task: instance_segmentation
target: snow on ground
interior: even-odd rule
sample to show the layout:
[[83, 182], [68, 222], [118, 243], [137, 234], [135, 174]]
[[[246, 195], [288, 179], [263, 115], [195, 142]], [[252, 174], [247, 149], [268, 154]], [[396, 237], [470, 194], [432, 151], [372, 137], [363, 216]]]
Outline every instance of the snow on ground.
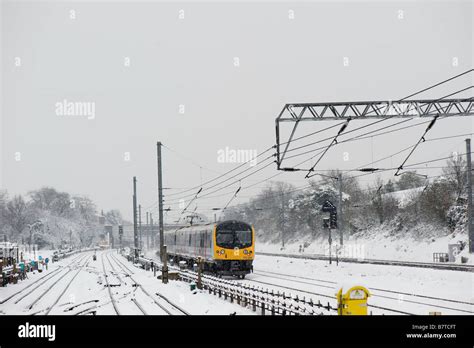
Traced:
[[[132, 300], [137, 301], [147, 314], [167, 314], [155, 304], [154, 299], [169, 309], [171, 308], [156, 293], [160, 293], [171, 301], [191, 314], [202, 315], [256, 314], [250, 310], [229, 302], [203, 291], [190, 291], [190, 284], [179, 281], [174, 281], [164, 284], [154, 276], [152, 271], [146, 271], [133, 265], [115, 251], [97, 251], [97, 259], [93, 260], [93, 251], [79, 253], [49, 265], [48, 271], [29, 273], [27, 280], [0, 289], [0, 302], [21, 290], [25, 291], [0, 304], [0, 314], [45, 314], [48, 307], [54, 304], [50, 314], [76, 314], [93, 310], [99, 315], [115, 314], [103, 273], [103, 266], [106, 270], [108, 282], [112, 285], [111, 290], [121, 314], [130, 314], [141, 315], [141, 311]], [[300, 297], [312, 298], [316, 302], [336, 304], [335, 294], [338, 289], [338, 284], [361, 285], [366, 286], [372, 295], [369, 299], [369, 306], [373, 305], [416, 314], [427, 314], [431, 311], [437, 311], [443, 314], [474, 314], [474, 308], [472, 304], [450, 302], [445, 299], [474, 303], [474, 273], [409, 267], [346, 263], [342, 263], [329, 265], [328, 261], [312, 260], [256, 255], [253, 274], [248, 275], [246, 279], [236, 281], [277, 291], [296, 294]], [[369, 307], [376, 314], [397, 314], [379, 308]], [[138, 287], [134, 287], [130, 276], [137, 282], [153, 297], [148, 296]], [[156, 258], [155, 250], [148, 251], [146, 256]], [[441, 298], [437, 299], [409, 295], [411, 294]], [[403, 295], [396, 292], [407, 293]]]
[[[344, 236], [344, 248], [342, 256], [360, 258], [390, 260], [428, 262], [433, 262], [433, 253], [448, 253], [448, 244], [457, 244], [459, 240], [465, 239], [451, 235], [421, 240], [410, 237], [398, 238], [389, 235], [383, 231], [377, 231], [369, 235], [359, 236], [355, 235], [349, 236]], [[256, 241], [256, 251], [287, 254], [328, 254], [328, 242], [327, 238], [319, 238], [315, 240], [311, 240], [302, 238], [301, 241], [286, 243], [283, 250], [280, 243], [264, 243]], [[468, 256], [468, 264], [474, 264], [474, 257], [469, 257], [466, 247], [458, 256], [456, 260], [457, 263], [461, 263], [460, 256]], [[306, 243], [310, 244], [304, 250], [304, 252], [300, 252], [300, 247]], [[338, 236], [336, 232], [333, 236], [334, 243], [338, 240]]]
[[[333, 263], [329, 265], [328, 261], [297, 259], [292, 258], [257, 255], [254, 264], [254, 274], [247, 276], [247, 283], [254, 285], [252, 279], [332, 296], [335, 302], [335, 294], [340, 283], [365, 286], [375, 295], [368, 299], [368, 303], [417, 314], [427, 314], [431, 311], [440, 311], [444, 314], [474, 314], [474, 305], [447, 303], [443, 301], [396, 294], [380, 291], [375, 289], [395, 291], [469, 302], [474, 304], [474, 273], [445, 270], [438, 270], [410, 267], [363, 264], [347, 263]], [[328, 298], [300, 293], [307, 297], [320, 298], [322, 303], [327, 303]], [[463, 311], [456, 311], [446, 308], [440, 308], [436, 306], [461, 309]], [[415, 303], [409, 301], [428, 303], [433, 305], [428, 306]], [[291, 278], [283, 275], [291, 275], [305, 278]], [[289, 292], [297, 293], [297, 291], [285, 290]], [[279, 275], [265, 272], [281, 273]]]
[[[0, 305], [0, 314], [18, 315], [44, 314], [51, 305], [55, 304], [49, 314], [76, 314], [81, 311], [96, 310], [98, 315], [115, 314], [105, 282], [102, 262], [103, 258], [109, 284], [121, 286], [111, 286], [112, 294], [116, 300], [120, 314], [143, 314], [132, 299], [137, 301], [147, 314], [166, 315], [166, 312], [154, 303], [153, 299], [157, 301], [169, 309], [169, 305], [154, 293], [159, 292], [171, 301], [191, 314], [198, 315], [254, 314], [252, 311], [218, 298], [203, 291], [197, 291], [191, 292], [189, 284], [179, 281], [170, 281], [167, 285], [154, 277], [153, 273], [134, 266], [115, 251], [98, 251], [96, 261], [92, 257], [95, 252], [89, 251], [72, 256], [50, 265], [48, 271], [29, 273], [28, 279], [17, 284], [10, 284], [6, 287], [0, 287], [0, 302], [21, 290], [26, 290]], [[139, 287], [133, 286], [133, 281], [129, 278], [130, 272], [134, 280], [141, 285], [153, 298], [148, 297]], [[121, 261], [125, 269], [120, 267]], [[33, 282], [37, 282], [27, 289]]]

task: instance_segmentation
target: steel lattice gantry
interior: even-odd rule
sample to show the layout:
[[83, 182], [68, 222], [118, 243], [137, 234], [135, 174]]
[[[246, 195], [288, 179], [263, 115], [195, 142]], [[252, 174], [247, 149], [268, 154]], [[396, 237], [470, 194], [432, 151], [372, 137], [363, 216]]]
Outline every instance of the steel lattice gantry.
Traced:
[[[276, 160], [278, 170], [282, 170], [281, 165], [300, 121], [306, 121], [343, 120], [352, 119], [367, 119], [429, 117], [470, 116], [474, 116], [474, 100], [471, 96], [470, 98], [456, 99], [420, 100], [392, 101], [343, 102], [331, 103], [298, 103], [286, 104], [275, 121], [276, 133]], [[288, 140], [282, 143], [280, 141], [280, 124], [283, 122], [293, 122], [294, 125]], [[286, 145], [282, 152], [281, 145]]]

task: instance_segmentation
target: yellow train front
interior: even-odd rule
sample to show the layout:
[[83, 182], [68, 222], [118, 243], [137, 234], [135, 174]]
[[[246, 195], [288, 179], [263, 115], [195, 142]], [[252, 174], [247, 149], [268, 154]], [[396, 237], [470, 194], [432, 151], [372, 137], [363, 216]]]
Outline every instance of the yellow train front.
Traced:
[[168, 257], [176, 263], [180, 261], [186, 261], [188, 265], [194, 264], [200, 256], [204, 261], [204, 271], [220, 275], [230, 275], [242, 278], [253, 270], [252, 264], [254, 259], [255, 249], [255, 234], [252, 226], [244, 222], [232, 220], [222, 222], [198, 225], [194, 225], [180, 228], [174, 231], [169, 231], [165, 232], [165, 244], [167, 245]]

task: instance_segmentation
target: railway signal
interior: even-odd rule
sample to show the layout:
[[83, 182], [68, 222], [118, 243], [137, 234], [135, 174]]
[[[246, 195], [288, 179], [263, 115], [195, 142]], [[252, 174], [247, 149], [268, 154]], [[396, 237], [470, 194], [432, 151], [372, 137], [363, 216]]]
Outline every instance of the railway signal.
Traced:
[[[338, 228], [337, 221], [337, 208], [333, 203], [328, 200], [326, 200], [323, 204], [321, 210], [322, 212], [326, 212], [329, 213], [329, 218], [327, 217], [323, 218], [323, 228], [328, 230], [329, 234], [328, 233], [329, 255], [329, 263], [332, 264], [332, 237], [331, 233], [333, 229], [337, 229]], [[342, 242], [342, 237], [341, 240]]]
[[323, 204], [321, 210], [324, 212], [331, 212], [336, 210], [336, 208], [333, 203], [328, 200], [326, 200]]
[[119, 239], [120, 249], [122, 249], [122, 245], [123, 231], [123, 226], [121, 225], [118, 226], [118, 231]]
[[336, 229], [338, 228], [337, 221], [337, 211], [332, 211], [330, 214], [330, 229]]

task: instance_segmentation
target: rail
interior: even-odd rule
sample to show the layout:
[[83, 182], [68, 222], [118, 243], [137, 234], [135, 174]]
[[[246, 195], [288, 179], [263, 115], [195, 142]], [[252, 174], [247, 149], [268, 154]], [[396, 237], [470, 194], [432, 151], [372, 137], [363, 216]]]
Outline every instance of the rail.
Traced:
[[[338, 260], [340, 262], [344, 262], [366, 264], [374, 264], [385, 265], [400, 266], [413, 267], [428, 268], [440, 270], [448, 270], [459, 271], [474, 272], [474, 265], [462, 264], [455, 264], [451, 263], [447, 264], [441, 263], [432, 263], [408, 261], [383, 260], [373, 259], [362, 259], [343, 257], [339, 257]], [[260, 252], [256, 252], [257, 255], [271, 256], [293, 258], [303, 259], [322, 260], [329, 260], [329, 256], [324, 255], [320, 254], [310, 254], [306, 255], [296, 254], [286, 254], [276, 253]], [[335, 259], [333, 256], [333, 262]]]
[[[272, 315], [323, 315], [325, 311], [330, 313], [337, 312], [337, 307], [333, 306], [328, 302], [324, 304], [319, 300], [315, 300], [308, 298], [268, 289], [240, 283], [209, 275], [203, 274], [201, 276], [202, 289], [225, 300], [229, 300], [245, 307], [249, 307], [255, 312], [259, 310], [262, 315], [269, 313]], [[190, 283], [197, 282], [198, 273], [188, 270], [183, 271], [174, 266], [169, 266], [169, 268], [177, 271], [179, 275], [178, 279]], [[160, 269], [161, 265], [159, 261], [147, 258], [141, 257], [135, 261], [145, 269], [151, 269], [151, 262]]]

